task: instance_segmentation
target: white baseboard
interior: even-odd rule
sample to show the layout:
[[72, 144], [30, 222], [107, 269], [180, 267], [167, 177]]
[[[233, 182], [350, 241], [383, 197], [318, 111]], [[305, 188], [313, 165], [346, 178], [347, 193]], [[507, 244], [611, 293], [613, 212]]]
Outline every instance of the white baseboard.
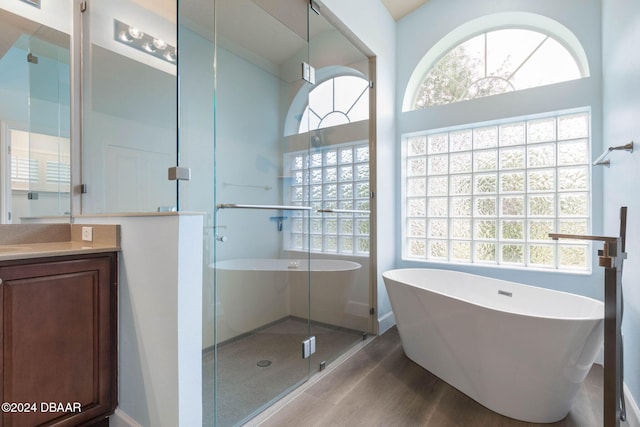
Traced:
[[114, 414], [110, 417], [109, 422], [110, 427], [142, 427], [142, 425], [140, 424], [119, 408], [116, 408]]
[[381, 335], [396, 324], [395, 317], [392, 311], [390, 311], [390, 312], [381, 317], [378, 318], [378, 335]]
[[630, 392], [626, 384], [623, 385], [624, 392], [627, 421], [629, 427], [640, 427], [640, 410], [638, 406]]

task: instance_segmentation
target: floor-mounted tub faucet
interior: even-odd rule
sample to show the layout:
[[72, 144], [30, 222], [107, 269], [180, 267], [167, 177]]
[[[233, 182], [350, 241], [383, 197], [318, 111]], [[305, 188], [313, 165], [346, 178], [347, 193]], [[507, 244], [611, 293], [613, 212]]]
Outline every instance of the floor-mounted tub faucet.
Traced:
[[604, 427], [619, 427], [621, 420], [626, 421], [626, 411], [623, 390], [623, 348], [621, 328], [623, 307], [622, 278], [623, 261], [628, 257], [625, 251], [626, 241], [626, 229], [627, 207], [620, 207], [620, 232], [619, 237], [562, 234], [552, 233], [548, 236], [555, 240], [562, 239], [571, 239], [597, 241], [603, 241], [603, 249], [598, 251], [600, 266], [605, 268], [605, 281], [604, 304], [605, 308], [604, 321]]

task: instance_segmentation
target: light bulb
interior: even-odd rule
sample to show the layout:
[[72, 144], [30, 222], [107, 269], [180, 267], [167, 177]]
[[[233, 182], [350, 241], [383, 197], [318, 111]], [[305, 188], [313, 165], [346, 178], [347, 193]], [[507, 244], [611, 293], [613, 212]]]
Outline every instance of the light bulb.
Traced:
[[168, 51], [166, 53], [165, 51], [164, 58], [167, 60], [171, 62], [176, 62], [177, 58], [177, 56], [176, 52]]
[[121, 41], [129, 43], [133, 41], [133, 38], [129, 33], [125, 31], [121, 31], [118, 36]]
[[156, 50], [155, 46], [147, 42], [148, 43], [144, 43], [143, 47], [146, 52], [152, 53], [156, 52]]
[[136, 39], [140, 39], [144, 36], [144, 32], [142, 32], [139, 28], [131, 26], [128, 31], [129, 35], [133, 38]]
[[155, 38], [153, 40], [153, 45], [159, 50], [163, 50], [167, 47], [167, 43], [161, 39]]

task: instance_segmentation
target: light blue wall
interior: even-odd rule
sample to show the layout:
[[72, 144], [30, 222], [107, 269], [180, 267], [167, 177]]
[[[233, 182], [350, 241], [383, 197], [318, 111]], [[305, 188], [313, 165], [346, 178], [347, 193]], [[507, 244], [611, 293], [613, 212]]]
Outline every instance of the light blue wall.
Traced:
[[380, 334], [395, 324], [388, 297], [381, 275], [384, 271], [394, 268], [397, 238], [394, 234], [394, 225], [397, 221], [394, 206], [396, 202], [394, 184], [397, 173], [396, 114], [395, 110], [396, 94], [396, 24], [380, 2], [368, 0], [324, 0], [320, 2], [345, 25], [344, 32], [350, 33], [362, 42], [376, 59], [375, 88], [377, 118], [375, 124], [376, 129], [372, 136], [375, 146], [376, 177], [375, 202], [377, 206], [376, 216], [377, 252], [375, 262], [377, 266], [377, 281], [376, 292], [379, 330]]
[[637, 187], [640, 181], [640, 121], [640, 57], [637, 53], [640, 42], [640, 2], [627, 0], [603, 0], [602, 16], [603, 28], [603, 131], [605, 146], [616, 146], [634, 140], [636, 150], [631, 154], [624, 152], [614, 153], [610, 156], [611, 168], [604, 170], [604, 230], [607, 235], [618, 235], [619, 206], [628, 206], [627, 248], [628, 258], [625, 263], [623, 274], [623, 285], [625, 302], [623, 323], [625, 362], [624, 372], [625, 382], [632, 394], [636, 403], [640, 402], [640, 311], [640, 192]]
[[[505, 105], [509, 109], [508, 118], [563, 109], [590, 106], [592, 115], [592, 151], [595, 156], [599, 155], [602, 147], [601, 131], [601, 57], [600, 0], [541, 0], [534, 2], [523, 0], [497, 1], [491, 0], [479, 0], [472, 2], [464, 0], [432, 0], [398, 22], [397, 88], [398, 133], [396, 137], [397, 158], [399, 159], [401, 133], [423, 129], [436, 129], [449, 126], [494, 120], [504, 117]], [[566, 27], [580, 40], [586, 53], [590, 68], [590, 77], [570, 82], [527, 90], [526, 102], [522, 102], [522, 95], [517, 92], [421, 110], [402, 113], [402, 98], [412, 72], [425, 53], [442, 38], [458, 27], [472, 20], [488, 15], [515, 11], [538, 14], [556, 21]], [[442, 267], [576, 293], [602, 299], [603, 271], [595, 266], [592, 274], [570, 274], [528, 270], [427, 263], [401, 260], [401, 250], [397, 250], [397, 267]], [[596, 167], [593, 171], [593, 233], [602, 232], [602, 194], [601, 190], [602, 170]], [[400, 219], [400, 202], [401, 186], [399, 174], [396, 174], [396, 216]], [[396, 240], [401, 241], [402, 229], [399, 219], [396, 226]], [[594, 265], [597, 266], [595, 246], [593, 250]]]

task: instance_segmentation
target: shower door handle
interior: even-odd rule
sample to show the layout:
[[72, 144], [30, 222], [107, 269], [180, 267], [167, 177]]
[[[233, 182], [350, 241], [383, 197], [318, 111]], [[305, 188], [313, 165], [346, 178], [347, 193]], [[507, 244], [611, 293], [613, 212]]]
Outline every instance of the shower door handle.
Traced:
[[290, 210], [309, 211], [313, 208], [304, 206], [278, 205], [264, 205], [242, 204], [238, 204], [232, 203], [230, 204], [224, 203], [216, 205], [216, 209], [245, 209], [268, 210]]

